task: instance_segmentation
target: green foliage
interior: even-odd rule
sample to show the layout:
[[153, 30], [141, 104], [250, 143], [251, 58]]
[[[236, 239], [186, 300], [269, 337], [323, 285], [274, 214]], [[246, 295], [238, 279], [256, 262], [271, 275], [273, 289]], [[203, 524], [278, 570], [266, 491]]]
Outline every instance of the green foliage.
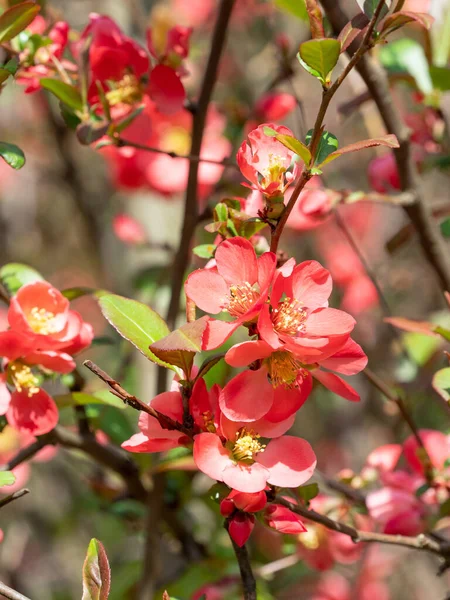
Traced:
[[158, 314], [149, 307], [137, 301], [120, 296], [111, 294], [106, 294], [99, 297], [99, 302], [102, 313], [114, 328], [118, 331], [121, 336], [129, 341], [143, 354], [152, 361], [161, 366], [173, 369], [173, 366], [159, 359], [150, 349], [150, 345], [168, 335], [170, 331], [165, 322]]
[[435, 66], [431, 66], [429, 70], [430, 70], [430, 74], [434, 88], [443, 92], [450, 91], [450, 68], [446, 67]]
[[308, 503], [319, 494], [319, 487], [317, 483], [310, 483], [312, 484], [305, 485], [300, 487], [296, 489], [298, 495], [306, 504]]
[[25, 156], [22, 150], [17, 146], [13, 144], [5, 142], [0, 142], [0, 157], [11, 167], [16, 170], [20, 169], [24, 166], [25, 162]]
[[0, 471], [0, 488], [4, 486], [10, 486], [14, 484], [16, 480], [15, 475], [10, 471]]
[[60, 80], [49, 78], [42, 78], [40, 81], [42, 87], [50, 92], [64, 104], [75, 111], [82, 111], [83, 107], [83, 101], [80, 92], [73, 86]]
[[34, 19], [40, 10], [39, 5], [32, 1], [27, 1], [14, 6], [5, 11], [0, 17], [0, 43], [4, 43], [11, 40], [27, 27]]
[[436, 372], [433, 378], [432, 383], [434, 389], [445, 401], [450, 402], [450, 367], [447, 367]]
[[[366, 15], [370, 19], [374, 14], [381, 0], [356, 0], [361, 9]], [[388, 14], [390, 8], [393, 3], [393, 0], [384, 0], [380, 15], [381, 18]]]
[[24, 285], [38, 281], [43, 281], [43, 277], [34, 269], [26, 265], [18, 263], [9, 263], [0, 268], [0, 281], [6, 289], [11, 297]]
[[216, 247], [214, 244], [202, 244], [200, 245], [195, 247], [192, 251], [195, 255], [201, 258], [207, 259], [211, 259], [214, 255], [214, 254]]
[[122, 401], [107, 390], [101, 390], [94, 394], [90, 394], [79, 392], [74, 392], [67, 394], [54, 396], [54, 400], [59, 408], [64, 408], [68, 406], [83, 406], [93, 404], [101, 404], [115, 407], [120, 409], [124, 409], [125, 405]]
[[109, 565], [106, 553], [104, 547], [97, 539], [93, 538], [89, 544], [87, 553], [82, 572], [83, 578], [83, 593], [82, 600], [107, 600], [109, 595], [111, 577]]
[[308, 15], [305, 4], [304, 0], [275, 0], [276, 6], [285, 12], [294, 16], [304, 21], [308, 21]]
[[440, 227], [442, 235], [447, 238], [449, 238], [450, 236], [450, 218], [448, 218], [443, 221], [443, 222], [440, 223]]
[[331, 73], [338, 61], [341, 50], [341, 45], [339, 41], [334, 39], [315, 39], [302, 43], [300, 46], [298, 57], [301, 65], [312, 75], [320, 80], [324, 85], [329, 82]]
[[381, 48], [379, 53], [380, 59], [383, 65], [390, 73], [397, 74], [408, 74], [414, 79], [418, 89], [425, 94], [430, 94], [433, 90], [433, 85], [426, 56], [422, 46], [417, 41], [407, 38], [402, 38], [391, 43]]
[[[315, 162], [319, 165], [325, 162], [328, 156], [335, 152], [338, 148], [339, 145], [337, 137], [333, 134], [325, 130], [322, 135], [317, 149]], [[306, 143], [310, 144], [312, 137], [313, 131], [312, 129], [307, 132], [306, 137]]]

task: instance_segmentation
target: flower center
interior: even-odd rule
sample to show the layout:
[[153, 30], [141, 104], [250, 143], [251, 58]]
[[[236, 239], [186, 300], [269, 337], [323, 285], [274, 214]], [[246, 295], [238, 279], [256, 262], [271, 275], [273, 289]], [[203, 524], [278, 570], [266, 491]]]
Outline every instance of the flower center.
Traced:
[[250, 283], [246, 282], [242, 284], [230, 287], [229, 294], [230, 294], [226, 308], [226, 309], [231, 316], [239, 317], [247, 313], [260, 297], [260, 292], [258, 284], [251, 285]]
[[261, 444], [259, 441], [260, 436], [252, 430], [248, 430], [243, 426], [236, 434], [236, 440], [232, 452], [236, 461], [243, 461], [251, 464], [254, 460], [254, 455], [264, 451], [265, 445]]
[[216, 428], [214, 424], [214, 420], [211, 411], [204, 411], [206, 412], [202, 413], [202, 417], [204, 422], [204, 426], [205, 430], [212, 433], [216, 433]]
[[163, 133], [160, 140], [160, 148], [166, 152], [175, 152], [176, 154], [183, 155], [189, 154], [191, 143], [191, 135], [185, 128], [178, 126], [171, 127], [168, 127]]
[[29, 397], [39, 392], [39, 380], [32, 372], [29, 366], [19, 363], [14, 362], [9, 365], [9, 372], [13, 381], [14, 385], [18, 392], [26, 391]]
[[118, 82], [114, 82], [114, 87], [106, 93], [106, 97], [111, 107], [118, 104], [127, 104], [132, 105], [142, 100], [142, 88], [136, 76], [132, 74], [125, 74], [123, 78]]
[[48, 335], [54, 333], [59, 329], [54, 321], [55, 317], [55, 314], [42, 308], [33, 307], [30, 312], [28, 316], [28, 322], [32, 330], [36, 333], [44, 335]]
[[283, 157], [278, 155], [269, 154], [269, 163], [267, 167], [262, 172], [264, 179], [264, 185], [267, 186], [275, 182], [282, 184], [284, 183], [284, 175], [286, 171]]
[[279, 352], [274, 352], [267, 360], [267, 364], [272, 386], [275, 388], [281, 385], [291, 388], [300, 387], [306, 375], [305, 369], [303, 367], [302, 363], [295, 358], [292, 353], [281, 351]]
[[304, 332], [305, 328], [305, 322], [307, 314], [306, 310], [302, 307], [300, 302], [286, 298], [287, 299], [280, 303], [277, 308], [272, 311], [272, 320], [275, 330], [279, 333], [294, 336], [300, 332]]

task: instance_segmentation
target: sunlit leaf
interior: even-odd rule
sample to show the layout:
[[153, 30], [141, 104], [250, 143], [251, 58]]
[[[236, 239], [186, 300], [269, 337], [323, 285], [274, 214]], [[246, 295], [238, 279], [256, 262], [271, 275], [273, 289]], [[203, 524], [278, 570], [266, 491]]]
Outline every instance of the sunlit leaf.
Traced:
[[447, 367], [436, 372], [432, 380], [432, 385], [435, 390], [442, 398], [448, 402], [450, 401], [450, 367]]
[[[339, 144], [336, 136], [328, 131], [323, 131], [316, 153], [315, 163], [319, 165], [323, 164], [327, 157], [338, 149]], [[306, 136], [306, 143], [310, 144], [312, 137], [313, 130], [309, 130]]]
[[76, 111], [81, 111], [83, 108], [82, 98], [80, 92], [73, 86], [60, 80], [49, 78], [42, 78], [40, 81], [42, 87], [50, 92], [60, 100], [64, 104]]
[[329, 81], [329, 76], [336, 65], [338, 61], [341, 50], [341, 45], [339, 41], [334, 39], [314, 39], [300, 44], [299, 57], [300, 62], [305, 69], [324, 83]]
[[307, 503], [314, 498], [319, 494], [319, 487], [317, 483], [312, 483], [307, 485], [301, 486], [296, 490], [299, 497], [306, 503]]
[[25, 156], [22, 150], [16, 145], [4, 142], [0, 142], [0, 157], [11, 167], [16, 170], [17, 170], [23, 167], [25, 163]]
[[124, 403], [117, 397], [107, 390], [102, 390], [94, 394], [90, 394], [79, 392], [74, 392], [67, 394], [53, 396], [58, 408], [64, 408], [68, 406], [80, 406], [94, 404], [106, 405], [113, 406], [120, 409], [125, 409], [126, 407]]
[[13, 485], [15, 483], [16, 479], [15, 475], [10, 471], [0, 471], [0, 487]]
[[40, 6], [32, 1], [27, 1], [16, 5], [3, 12], [0, 17], [0, 43], [6, 42], [12, 39], [27, 27], [34, 19], [40, 10]]
[[18, 263], [9, 263], [0, 268], [0, 281], [11, 296], [13, 295], [24, 285], [38, 281], [43, 281], [43, 277], [34, 269], [26, 265]]
[[149, 348], [152, 344], [168, 335], [170, 331], [165, 322], [156, 312], [146, 305], [131, 299], [116, 295], [110, 294], [105, 294], [99, 298], [99, 303], [103, 314], [113, 327], [118, 331], [120, 335], [129, 341], [148, 358], [152, 361], [162, 366], [174, 368], [157, 357]]
[[304, 21], [308, 21], [308, 14], [306, 9], [305, 0], [275, 0], [275, 3], [278, 8], [295, 16]]
[[433, 84], [430, 74], [428, 62], [423, 48], [420, 43], [412, 39], [406, 38], [402, 38], [380, 48], [379, 54], [382, 64], [390, 73], [397, 74], [402, 74], [407, 73], [413, 77], [419, 90], [428, 95], [433, 89]]
[[345, 154], [356, 152], [366, 148], [383, 146], [391, 148], [398, 148], [399, 144], [395, 135], [390, 134], [382, 137], [364, 140], [343, 147], [331, 153], [319, 166], [322, 166]]
[[292, 136], [284, 134], [278, 132], [272, 128], [265, 126], [264, 131], [265, 135], [276, 138], [283, 145], [296, 154], [307, 164], [309, 164], [311, 159], [311, 154], [309, 150], [306, 145], [299, 140]]
[[82, 600], [107, 600], [109, 595], [111, 578], [109, 564], [105, 550], [102, 544], [97, 539], [93, 538], [90, 543], [88, 549], [82, 572], [83, 578], [83, 593]]
[[213, 257], [216, 247], [214, 244], [201, 244], [201, 245], [194, 247], [192, 251], [195, 255], [201, 258], [207, 259], [211, 259]]

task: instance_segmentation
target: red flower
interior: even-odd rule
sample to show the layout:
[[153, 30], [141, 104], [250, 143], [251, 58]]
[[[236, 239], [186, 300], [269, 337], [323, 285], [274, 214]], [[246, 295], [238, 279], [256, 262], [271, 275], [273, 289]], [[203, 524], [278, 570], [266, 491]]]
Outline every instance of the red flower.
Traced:
[[255, 116], [262, 122], [268, 122], [279, 121], [283, 119], [296, 109], [297, 103], [295, 97], [291, 94], [280, 92], [271, 92], [265, 94], [259, 98], [254, 108]]
[[237, 237], [225, 241], [218, 247], [215, 255], [216, 267], [209, 269], [199, 269], [190, 274], [185, 284], [186, 296], [205, 312], [216, 314], [225, 310], [235, 321], [229, 322], [211, 320], [208, 329], [208, 340], [206, 344], [208, 349], [217, 348], [243, 323], [256, 320], [259, 313], [267, 298], [268, 292], [276, 267], [276, 258], [274, 254], [269, 252], [257, 259], [254, 249], [250, 241]]
[[299, 172], [299, 164], [294, 160], [295, 154], [273, 137], [269, 137], [264, 132], [264, 127], [269, 127], [282, 134], [293, 136], [292, 131], [285, 127], [271, 123], [259, 126], [248, 135], [249, 143], [243, 142], [237, 154], [237, 161], [242, 173], [251, 183], [254, 189], [259, 189], [267, 198], [278, 198], [284, 195], [287, 188]]
[[134, 245], [144, 244], [147, 240], [147, 235], [142, 225], [137, 220], [126, 214], [122, 213], [115, 216], [113, 220], [113, 230], [118, 239], [127, 244]]
[[199, 469], [212, 478], [225, 483], [237, 491], [252, 493], [264, 490], [267, 483], [283, 487], [297, 487], [310, 478], [316, 466], [316, 457], [311, 447], [305, 440], [290, 436], [284, 436], [271, 440], [265, 448], [260, 442], [258, 434], [244, 428], [239, 429], [233, 439], [228, 438], [225, 446], [217, 433], [202, 433], [194, 437], [194, 459]]
[[387, 194], [401, 190], [401, 185], [394, 154], [391, 152], [377, 157], [370, 162], [368, 172], [369, 181], [372, 188], [377, 192], [383, 194]]

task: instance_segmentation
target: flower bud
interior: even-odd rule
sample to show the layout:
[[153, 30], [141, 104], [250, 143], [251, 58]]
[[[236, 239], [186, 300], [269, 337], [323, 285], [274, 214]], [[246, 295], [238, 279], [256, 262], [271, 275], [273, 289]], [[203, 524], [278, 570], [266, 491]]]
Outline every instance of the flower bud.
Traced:
[[266, 508], [264, 519], [267, 525], [272, 528], [281, 533], [288, 534], [298, 534], [306, 532], [307, 530], [299, 516], [285, 506], [276, 504], [273, 504]]
[[254, 527], [255, 521], [255, 517], [251, 515], [241, 512], [237, 512], [232, 518], [229, 523], [228, 531], [231, 538], [238, 546], [242, 547], [246, 543], [249, 538]]

